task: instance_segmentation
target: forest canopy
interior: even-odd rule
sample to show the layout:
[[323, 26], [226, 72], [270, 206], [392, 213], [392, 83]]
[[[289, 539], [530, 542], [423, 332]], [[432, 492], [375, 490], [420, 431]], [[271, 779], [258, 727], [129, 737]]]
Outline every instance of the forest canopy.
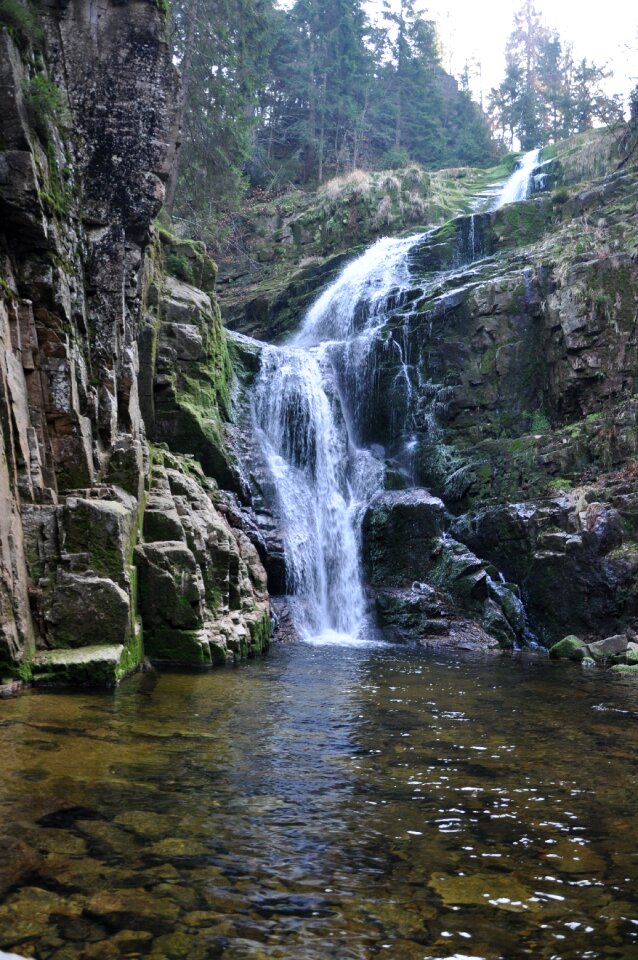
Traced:
[[272, 0], [173, 0], [171, 29], [174, 57], [181, 73], [182, 149], [168, 189], [167, 211], [187, 224], [189, 232], [207, 239], [219, 239], [228, 220], [250, 190], [283, 191], [291, 186], [312, 188], [326, 179], [354, 170], [396, 168], [415, 162], [433, 170], [453, 166], [490, 166], [509, 148], [529, 149], [622, 117], [622, 103], [604, 93], [605, 69], [587, 60], [576, 61], [569, 45], [543, 23], [531, 0], [522, 0], [505, 52], [506, 66], [503, 82], [491, 92], [487, 113], [471, 98], [467, 65], [458, 81], [443, 70], [441, 46], [434, 22], [416, 8], [416, 0], [380, 0], [374, 21], [362, 0], [295, 0], [284, 8]]

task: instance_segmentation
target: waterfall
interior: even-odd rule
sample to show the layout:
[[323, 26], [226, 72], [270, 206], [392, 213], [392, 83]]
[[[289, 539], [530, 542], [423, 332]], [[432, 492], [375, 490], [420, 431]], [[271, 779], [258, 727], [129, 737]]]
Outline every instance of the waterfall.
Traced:
[[[284, 543], [288, 589], [297, 628], [308, 640], [365, 642], [369, 632], [360, 564], [359, 527], [368, 501], [385, 485], [384, 449], [373, 442], [375, 422], [380, 406], [389, 409], [394, 434], [410, 435], [414, 387], [408, 353], [408, 330], [410, 315], [405, 305], [411, 288], [410, 251], [429, 236], [420, 234], [401, 239], [382, 238], [349, 264], [308, 310], [295, 337], [285, 346], [264, 346], [260, 371], [252, 393], [252, 418], [276, 491], [276, 506]], [[501, 192], [497, 206], [525, 197], [529, 176], [538, 159], [538, 150], [526, 155]], [[379, 366], [385, 351], [394, 351], [399, 359], [398, 371], [392, 382], [383, 384], [384, 397], [379, 398]], [[478, 253], [475, 217], [471, 218], [463, 255], [473, 259]], [[387, 330], [387, 319], [402, 314], [403, 324]]]
[[[264, 348], [260, 373], [252, 395], [253, 417], [277, 492], [277, 507], [282, 526], [287, 565], [288, 590], [294, 599], [296, 624], [306, 637], [363, 637], [365, 624], [365, 599], [360, 569], [358, 543], [360, 520], [367, 501], [383, 486], [384, 463], [360, 444], [359, 433], [362, 409], [375, 372], [369, 357], [389, 311], [397, 306], [409, 288], [410, 276], [406, 253], [423, 235], [404, 239], [382, 238], [348, 266], [308, 311], [296, 337], [288, 346]], [[412, 390], [408, 376], [403, 389]]]
[[533, 170], [538, 165], [540, 156], [540, 149], [535, 149], [526, 153], [521, 159], [518, 166], [504, 185], [492, 209], [497, 209], [507, 204], [523, 200], [527, 198], [530, 192], [530, 187]]

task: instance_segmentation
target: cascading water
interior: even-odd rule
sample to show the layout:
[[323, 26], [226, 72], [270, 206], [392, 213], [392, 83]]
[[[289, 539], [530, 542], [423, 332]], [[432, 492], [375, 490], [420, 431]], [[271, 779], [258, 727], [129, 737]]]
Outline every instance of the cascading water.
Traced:
[[520, 201], [526, 199], [529, 194], [532, 175], [534, 168], [538, 165], [540, 157], [540, 149], [535, 149], [526, 153], [520, 160], [519, 165], [504, 185], [492, 209], [498, 209], [506, 204]]
[[410, 281], [406, 252], [420, 239], [420, 235], [400, 240], [382, 239], [349, 265], [308, 312], [299, 332], [288, 347], [266, 347], [253, 396], [253, 413], [277, 491], [278, 507], [283, 529], [289, 591], [295, 599], [297, 625], [306, 636], [361, 635], [365, 617], [365, 601], [359, 565], [358, 532], [361, 513], [369, 498], [383, 486], [384, 465], [358, 443], [358, 428], [364, 389], [369, 383], [369, 355], [376, 336], [385, 321], [388, 307], [399, 302]]
[[[402, 341], [384, 331], [389, 315], [399, 313], [411, 288], [410, 250], [428, 236], [421, 234], [402, 239], [382, 238], [347, 266], [308, 311], [296, 336], [285, 347], [265, 346], [261, 367], [252, 395], [253, 418], [276, 489], [277, 505], [284, 541], [288, 585], [298, 629], [307, 639], [364, 641], [367, 634], [366, 606], [359, 559], [359, 533], [361, 517], [370, 498], [384, 486], [385, 464], [364, 445], [376, 384], [379, 350], [394, 350], [399, 356], [398, 373], [392, 386], [396, 394], [392, 405], [403, 412], [402, 428], [408, 430], [413, 386], [407, 359], [407, 337]], [[501, 192], [496, 207], [526, 197], [529, 177], [538, 159], [538, 151], [527, 154]], [[475, 255], [474, 222], [468, 258]]]

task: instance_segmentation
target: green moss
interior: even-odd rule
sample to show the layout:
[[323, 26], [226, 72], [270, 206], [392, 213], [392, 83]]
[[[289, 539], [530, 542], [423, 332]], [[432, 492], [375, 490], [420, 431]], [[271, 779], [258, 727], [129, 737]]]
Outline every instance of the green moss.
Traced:
[[7, 27], [14, 37], [22, 43], [39, 43], [42, 39], [42, 31], [37, 18], [29, 4], [23, 0], [0, 0], [0, 25]]
[[16, 299], [16, 295], [15, 293], [9, 284], [4, 278], [0, 277], [0, 297], [10, 302]]
[[[72, 206], [72, 195], [64, 179], [60, 176], [54, 144], [51, 140], [47, 138], [47, 155], [46, 188], [40, 191], [39, 195], [41, 200], [47, 207], [51, 214], [61, 217], [67, 216]], [[64, 268], [67, 273], [73, 272], [69, 264], [64, 264]]]
[[185, 256], [180, 256], [176, 253], [172, 252], [166, 255], [165, 265], [168, 273], [189, 284], [195, 285], [196, 281], [193, 266], [189, 260]]
[[45, 74], [37, 74], [25, 84], [24, 96], [33, 124], [46, 141], [49, 136], [49, 125], [54, 124], [58, 126], [68, 124], [70, 117], [62, 92]]
[[117, 646], [93, 646], [80, 648], [73, 650], [56, 650], [37, 653], [33, 663], [33, 681], [36, 685], [102, 688], [112, 688], [139, 663], [139, 649], [131, 641], [127, 647]]
[[569, 635], [551, 647], [549, 651], [550, 657], [557, 659], [564, 658], [578, 661], [582, 660], [587, 652], [586, 644], [576, 636]]
[[217, 276], [217, 267], [214, 261], [207, 254], [205, 245], [201, 242], [177, 237], [162, 225], [158, 225], [158, 232], [160, 243], [158, 251], [160, 268], [165, 272], [176, 277], [184, 282], [197, 287], [207, 293], [214, 294]]
[[[116, 669], [116, 679], [119, 681], [129, 674], [136, 670], [144, 657], [144, 648], [142, 628], [140, 623], [135, 622], [135, 618], [133, 615], [133, 620], [131, 638], [125, 646]], [[136, 594], [132, 586], [132, 596], [135, 598]]]
[[271, 634], [271, 623], [269, 614], [264, 612], [264, 615], [258, 620], [249, 624], [250, 635], [251, 641], [248, 653], [251, 655], [258, 655], [264, 653], [269, 646]]
[[519, 246], [532, 244], [540, 240], [544, 235], [551, 223], [553, 214], [551, 202], [545, 197], [541, 197], [522, 202], [509, 204], [495, 212], [494, 229], [499, 238], [501, 246]]
[[27, 650], [23, 651], [22, 658], [18, 660], [13, 660], [5, 649], [0, 649], [0, 682], [11, 680], [17, 680], [28, 684], [32, 678], [32, 672], [31, 659], [33, 655], [33, 650]]
[[[157, 628], [146, 634], [145, 639], [145, 651], [151, 660], [174, 664], [193, 666], [210, 666], [213, 662], [213, 655], [210, 645], [204, 641], [200, 630], [180, 630], [168, 628]], [[215, 648], [215, 662], [221, 662], [219, 656], [219, 649]]]

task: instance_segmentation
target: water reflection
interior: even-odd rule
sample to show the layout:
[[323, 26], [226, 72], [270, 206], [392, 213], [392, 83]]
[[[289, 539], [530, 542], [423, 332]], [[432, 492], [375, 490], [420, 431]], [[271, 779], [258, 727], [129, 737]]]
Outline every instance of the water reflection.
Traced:
[[0, 948], [49, 960], [131, 957], [176, 958], [402, 958], [627, 958], [638, 954], [637, 859], [634, 820], [637, 762], [638, 687], [626, 679], [533, 659], [428, 657], [402, 648], [303, 645], [276, 649], [266, 661], [212, 674], [141, 675], [112, 695], [30, 695], [1, 704], [0, 857]]

